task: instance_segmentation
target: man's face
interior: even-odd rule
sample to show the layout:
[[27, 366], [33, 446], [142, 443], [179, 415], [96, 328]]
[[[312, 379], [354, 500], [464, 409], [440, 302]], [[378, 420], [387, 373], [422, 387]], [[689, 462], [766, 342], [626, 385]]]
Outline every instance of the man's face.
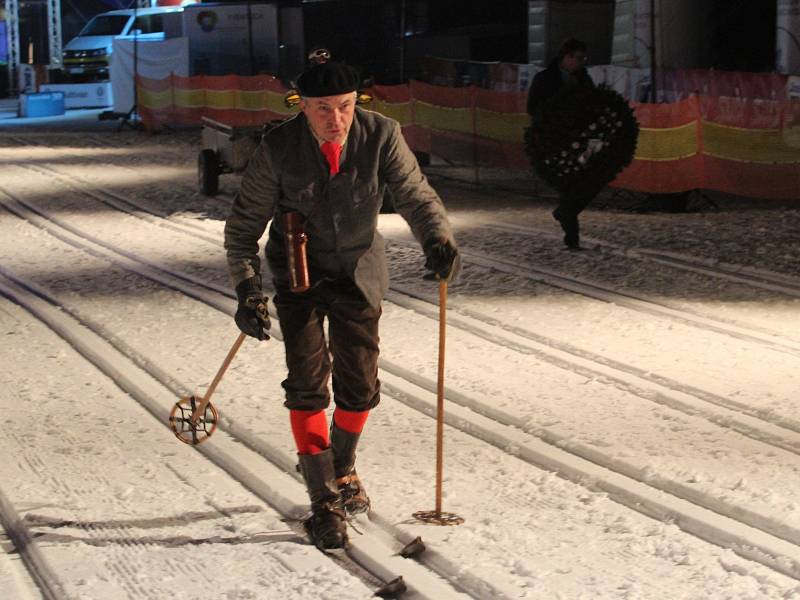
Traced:
[[587, 55], [585, 52], [578, 50], [564, 56], [561, 61], [561, 68], [571, 73], [574, 73], [580, 70], [585, 64], [587, 59]]
[[343, 143], [347, 136], [353, 121], [356, 102], [356, 96], [355, 91], [340, 95], [301, 99], [300, 108], [305, 114], [311, 127], [317, 136], [324, 141]]

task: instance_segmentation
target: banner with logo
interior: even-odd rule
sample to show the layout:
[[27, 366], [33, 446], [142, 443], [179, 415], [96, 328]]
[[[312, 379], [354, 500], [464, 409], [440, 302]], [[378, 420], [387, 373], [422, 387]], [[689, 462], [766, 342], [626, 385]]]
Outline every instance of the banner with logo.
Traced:
[[43, 84], [39, 86], [39, 92], [62, 92], [64, 95], [64, 107], [67, 109], [90, 108], [111, 106], [113, 102], [111, 86], [110, 82], [92, 82], [94, 83], [72, 84]]

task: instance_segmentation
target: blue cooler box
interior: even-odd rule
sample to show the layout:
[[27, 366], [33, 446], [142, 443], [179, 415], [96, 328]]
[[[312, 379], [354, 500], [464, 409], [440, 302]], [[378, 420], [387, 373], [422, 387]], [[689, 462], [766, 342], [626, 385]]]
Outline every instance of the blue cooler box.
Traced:
[[65, 114], [65, 98], [63, 92], [24, 93], [20, 95], [19, 114], [20, 117], [41, 117], [61, 115]]

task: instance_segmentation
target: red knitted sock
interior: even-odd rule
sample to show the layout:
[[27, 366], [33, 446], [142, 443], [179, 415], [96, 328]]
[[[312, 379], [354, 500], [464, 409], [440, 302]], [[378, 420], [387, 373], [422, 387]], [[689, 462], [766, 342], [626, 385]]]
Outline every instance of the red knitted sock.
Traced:
[[337, 407], [334, 411], [333, 419], [338, 428], [351, 433], [361, 433], [369, 414], [369, 411], [355, 412], [351, 411], [347, 411]]
[[329, 447], [329, 439], [327, 418], [324, 410], [310, 411], [290, 410], [290, 418], [292, 430], [296, 444], [297, 450], [299, 454], [316, 454], [321, 452]]

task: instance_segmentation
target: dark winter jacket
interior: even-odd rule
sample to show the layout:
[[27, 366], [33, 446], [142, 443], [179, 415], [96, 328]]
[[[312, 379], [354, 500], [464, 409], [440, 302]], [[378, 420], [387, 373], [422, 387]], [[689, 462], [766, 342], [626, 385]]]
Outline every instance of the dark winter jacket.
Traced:
[[356, 106], [353, 123], [347, 138], [339, 173], [333, 176], [303, 113], [274, 128], [266, 135], [250, 160], [225, 227], [225, 245], [230, 276], [234, 284], [260, 273], [258, 242], [271, 219], [266, 255], [273, 277], [282, 282], [288, 281], [287, 262], [284, 248], [281, 213], [297, 210], [306, 217], [307, 253], [312, 286], [323, 278], [336, 279], [346, 277], [353, 280], [371, 305], [378, 306], [388, 287], [388, 273], [382, 237], [376, 231], [378, 215], [382, 204], [384, 185], [388, 186], [397, 212], [408, 222], [416, 238], [422, 243], [432, 240], [452, 240], [452, 234], [441, 199], [428, 183], [403, 137], [398, 122]]
[[596, 87], [587, 70], [583, 67], [573, 75], [566, 74], [560, 67], [558, 59], [554, 59], [547, 68], [536, 74], [529, 89], [527, 104], [527, 111], [535, 124], [538, 119], [540, 110], [545, 102], [554, 96], [564, 87], [568, 85], [573, 85], [581, 87]]

